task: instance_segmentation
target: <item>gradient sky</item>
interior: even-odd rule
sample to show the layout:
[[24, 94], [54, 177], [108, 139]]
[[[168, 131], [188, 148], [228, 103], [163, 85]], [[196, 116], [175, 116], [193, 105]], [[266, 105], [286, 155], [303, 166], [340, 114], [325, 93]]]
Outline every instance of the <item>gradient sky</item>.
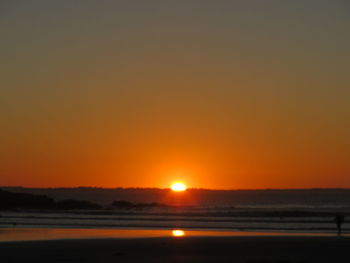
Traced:
[[344, 0], [285, 1], [253, 0], [233, 1], [229, 0], [89, 1], [52, 0], [32, 1], [1, 0], [0, 5], [0, 185], [18, 185], [40, 187], [73, 186], [132, 187], [168, 187], [172, 181], [182, 180], [192, 187], [232, 189], [243, 188], [277, 188], [350, 187], [350, 3]]

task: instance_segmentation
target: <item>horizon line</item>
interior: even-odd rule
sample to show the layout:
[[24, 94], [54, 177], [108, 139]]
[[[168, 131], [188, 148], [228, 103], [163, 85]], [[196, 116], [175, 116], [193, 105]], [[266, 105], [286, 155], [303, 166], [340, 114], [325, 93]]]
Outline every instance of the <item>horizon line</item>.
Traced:
[[[151, 190], [149, 189], [166, 190], [170, 190], [170, 187], [163, 188], [159, 187], [112, 187], [90, 186], [75, 186], [67, 187], [63, 186], [51, 187], [43, 187], [21, 186], [11, 186], [7, 185], [3, 186], [0, 185], [0, 189], [3, 188], [12, 188], [35, 189], [89, 189], [102, 189], [111, 190], [122, 189], [126, 190], [137, 189]], [[210, 188], [190, 187], [192, 188], [187, 188], [187, 190], [195, 190], [218, 191], [247, 191], [280, 190], [350, 190], [350, 187], [318, 187], [296, 188], [240, 188], [222, 189]]]

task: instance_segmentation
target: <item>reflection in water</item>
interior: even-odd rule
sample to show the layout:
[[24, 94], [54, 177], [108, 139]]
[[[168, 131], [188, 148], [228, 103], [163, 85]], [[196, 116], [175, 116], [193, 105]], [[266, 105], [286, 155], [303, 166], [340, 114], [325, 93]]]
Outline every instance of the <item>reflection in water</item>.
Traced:
[[172, 233], [173, 236], [176, 237], [180, 237], [185, 236], [185, 232], [182, 230], [173, 230]]
[[282, 232], [278, 233], [260, 232], [245, 232], [204, 230], [185, 230], [187, 231], [176, 229], [169, 232], [169, 230], [153, 229], [77, 229], [39, 228], [0, 228], [0, 243], [6, 241], [42, 240], [73, 239], [86, 239], [109, 238], [142, 238], [165, 237], [169, 237], [169, 235], [173, 237], [189, 237], [213, 236], [217, 237], [228, 236], [331, 236], [335, 234], [331, 233], [286, 233]]

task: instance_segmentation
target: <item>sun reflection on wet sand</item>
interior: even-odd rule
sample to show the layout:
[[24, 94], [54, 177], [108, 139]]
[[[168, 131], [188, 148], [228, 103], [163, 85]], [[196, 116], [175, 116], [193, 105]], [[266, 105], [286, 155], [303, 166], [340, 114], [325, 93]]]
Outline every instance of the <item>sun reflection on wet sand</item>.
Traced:
[[181, 237], [185, 236], [185, 231], [181, 230], [180, 230], [176, 229], [178, 230], [173, 230], [172, 233], [173, 236], [176, 237]]
[[[204, 237], [213, 236], [217, 237], [228, 236], [334, 236], [334, 233], [308, 233], [260, 232], [247, 232], [225, 231], [201, 230], [186, 230], [186, 231], [178, 229], [171, 230], [159, 229], [77, 229], [69, 228], [65, 229], [51, 228], [0, 228], [0, 242], [35, 240], [46, 240], [69, 239], [89, 239], [112, 238], [143, 238], [166, 237]], [[348, 237], [348, 234], [343, 235]]]

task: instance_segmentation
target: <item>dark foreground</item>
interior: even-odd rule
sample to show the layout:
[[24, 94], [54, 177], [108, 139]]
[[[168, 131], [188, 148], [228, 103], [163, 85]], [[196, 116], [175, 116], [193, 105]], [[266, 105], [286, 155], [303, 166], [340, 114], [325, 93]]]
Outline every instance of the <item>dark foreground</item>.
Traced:
[[336, 262], [350, 262], [350, 238], [343, 237], [272, 237], [256, 236], [258, 237], [202, 237], [168, 238], [122, 239], [73, 240], [41, 241], [36, 241], [0, 243], [0, 262], [53, 262], [159, 262], [206, 262], [265, 263], [272, 262], [277, 263], [325, 262], [329, 263]]

